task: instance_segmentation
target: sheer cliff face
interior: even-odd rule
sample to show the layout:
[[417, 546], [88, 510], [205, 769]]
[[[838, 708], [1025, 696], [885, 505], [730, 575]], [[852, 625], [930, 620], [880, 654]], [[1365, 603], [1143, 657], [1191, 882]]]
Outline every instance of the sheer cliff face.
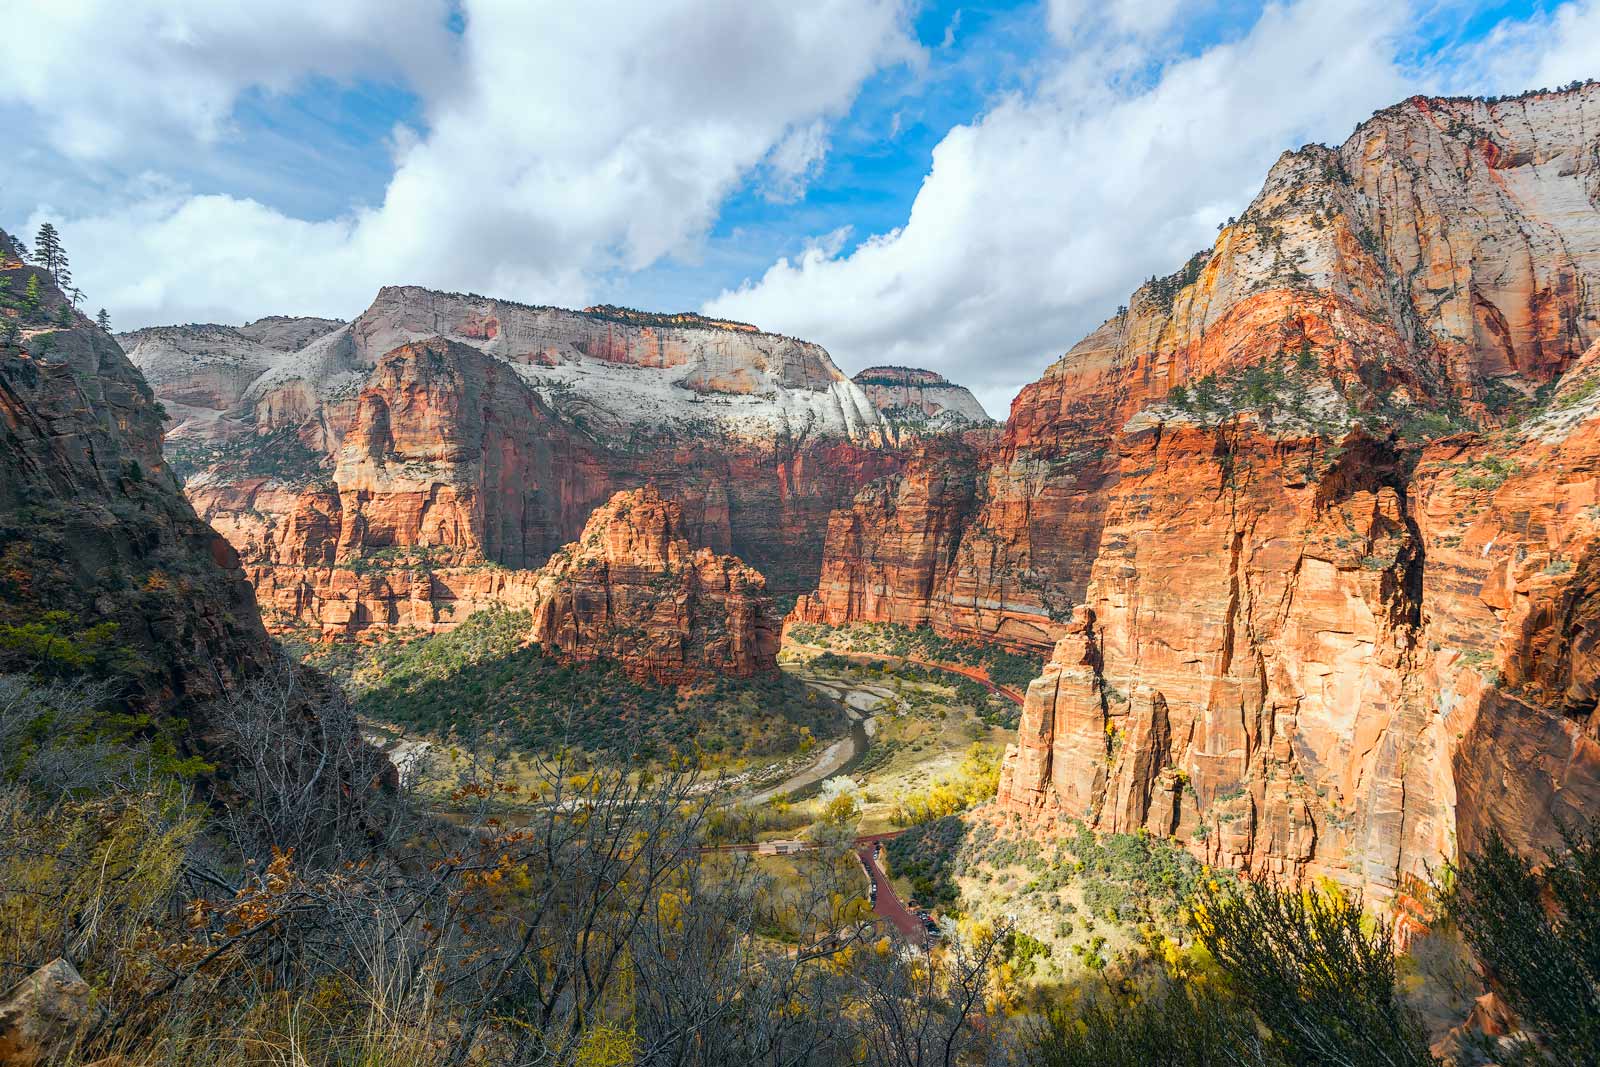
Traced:
[[1177, 835], [1213, 863], [1295, 875], [1321, 874], [1401, 900], [1429, 865], [1496, 828], [1520, 844], [1548, 843], [1559, 815], [1600, 809], [1600, 723], [1595, 712], [1600, 551], [1600, 87], [1489, 104], [1415, 99], [1377, 115], [1338, 150], [1308, 149], [1281, 159], [1251, 210], [1180, 274], [1142, 287], [1127, 310], [1073, 350], [1018, 398], [976, 521], [1037, 572], [1049, 494], [1066, 496], [1079, 537], [1051, 544], [1055, 583], [1077, 606], [1044, 674], [1030, 686], [1018, 740], [1006, 763], [999, 804], [1048, 832], [1064, 820]]
[[688, 683], [721, 676], [745, 677], [777, 671], [778, 632], [762, 575], [736, 558], [690, 545], [680, 506], [650, 488], [621, 492], [593, 512], [579, 540], [559, 550], [541, 570], [526, 598], [534, 620], [532, 638], [580, 659], [607, 658], [619, 661], [630, 675], [669, 684]]
[[899, 467], [898, 442], [913, 430], [885, 415], [814, 345], [696, 316], [656, 316], [610, 308], [573, 312], [395, 287], [352, 323], [272, 318], [247, 327], [171, 327], [127, 335], [133, 357], [149, 377], [174, 421], [167, 452], [197, 508], [239, 549], [272, 626], [310, 626], [330, 636], [398, 627], [447, 628], [500, 596], [509, 569], [535, 568], [580, 532], [590, 511], [620, 489], [650, 485], [677, 502], [693, 543], [740, 554], [771, 576], [777, 591], [808, 589], [816, 580], [828, 516], [863, 485]]
[[1249, 210], [1177, 274], [1142, 285], [1124, 310], [1076, 346], [1016, 399], [1002, 438], [977, 461], [976, 483], [945, 474], [948, 457], [924, 452], [834, 516], [819, 588], [796, 608], [804, 619], [923, 621], [945, 631], [1053, 649], [1052, 660], [1029, 692], [1017, 744], [1006, 763], [999, 804], [1048, 833], [1076, 818], [1101, 828], [1174, 834], [1215, 863], [1291, 874], [1323, 873], [1381, 896], [1401, 896], [1428, 865], [1495, 827], [1524, 844], [1550, 840], [1553, 816], [1600, 806], [1595, 677], [1600, 465], [1600, 86], [1495, 103], [1414, 99], [1376, 115], [1338, 149], [1312, 147], [1282, 157]]
[[275, 650], [257, 615], [255, 602], [231, 546], [198, 518], [162, 461], [160, 411], [150, 390], [113, 338], [75, 314], [69, 326], [52, 325], [67, 302], [45, 271], [19, 263], [9, 239], [0, 233], [0, 275], [11, 293], [22, 293], [30, 276], [39, 278], [43, 310], [24, 324], [20, 344], [0, 344], [0, 622], [13, 625], [37, 624], [50, 613], [63, 613], [58, 629], [68, 636], [109, 622], [111, 646], [124, 651], [112, 668], [119, 696], [139, 711], [185, 720], [184, 744], [206, 751], [205, 705], [272, 663]]
[[[1595, 146], [1600, 88], [1494, 103], [1414, 99], [1378, 114], [1337, 150], [1312, 146], [1280, 158], [1251, 208], [1175, 275], [1142, 286], [1125, 310], [1086, 338], [1019, 395], [978, 491], [978, 507], [952, 556], [890, 599], [904, 601], [917, 587], [931, 590], [923, 614], [938, 628], [1046, 650], [1062, 632], [1072, 605], [1084, 601], [1121, 469], [1118, 442], [1130, 420], [1161, 419], [1163, 401], [1175, 385], [1227, 386], [1222, 379], [1303, 351], [1318, 373], [1301, 385], [1324, 433], [1337, 433], [1358, 417], [1380, 425], [1429, 420], [1435, 434], [1448, 423], [1497, 426], [1507, 406], [1567, 369], [1600, 330], [1600, 227], [1595, 224], [1600, 172]], [[857, 610], [839, 600], [820, 609], [837, 620]]]

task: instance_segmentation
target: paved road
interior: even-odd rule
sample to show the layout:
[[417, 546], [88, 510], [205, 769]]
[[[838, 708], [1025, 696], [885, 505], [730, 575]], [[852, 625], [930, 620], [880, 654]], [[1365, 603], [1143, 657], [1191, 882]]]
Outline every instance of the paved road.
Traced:
[[964, 676], [1020, 706], [1024, 703], [1025, 694], [1020, 690], [993, 682], [982, 668], [965, 665], [926, 660], [911, 656], [863, 652], [842, 652], [822, 646], [789, 641], [786, 647], [828, 652], [846, 659], [870, 662], [910, 663], [927, 668], [955, 673]]
[[873, 911], [878, 917], [888, 920], [902, 937], [914, 944], [921, 945], [926, 941], [926, 936], [921, 920], [907, 908], [897, 895], [891, 883], [873, 857], [873, 842], [894, 837], [895, 833], [858, 839], [858, 856], [877, 890]]

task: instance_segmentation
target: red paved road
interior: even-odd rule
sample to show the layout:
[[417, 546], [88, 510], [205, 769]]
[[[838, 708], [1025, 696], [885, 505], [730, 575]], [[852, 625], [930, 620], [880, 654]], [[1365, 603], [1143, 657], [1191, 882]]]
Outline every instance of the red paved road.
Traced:
[[964, 676], [1020, 706], [1024, 703], [1025, 695], [1022, 691], [993, 682], [983, 668], [921, 659], [913, 656], [862, 652], [842, 652], [821, 646], [792, 641], [787, 646], [832, 653], [843, 658], [869, 662], [887, 662], [910, 663], [927, 668], [945, 671]]
[[925, 933], [920, 919], [907, 909], [896, 893], [892, 885], [874, 859], [871, 840], [896, 836], [892, 835], [877, 835], [872, 839], [863, 838], [858, 843], [858, 856], [877, 889], [874, 912], [879, 917], [888, 920], [903, 937], [915, 944], [921, 945], [925, 939]]

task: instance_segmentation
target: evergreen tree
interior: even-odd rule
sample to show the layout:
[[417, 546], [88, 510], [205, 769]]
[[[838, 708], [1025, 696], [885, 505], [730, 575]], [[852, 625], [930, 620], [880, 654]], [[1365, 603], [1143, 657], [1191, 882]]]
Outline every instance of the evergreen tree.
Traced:
[[8, 344], [16, 344], [21, 338], [21, 327], [15, 319], [6, 317], [0, 320], [0, 342]]
[[40, 307], [41, 297], [38, 274], [30, 274], [28, 280], [22, 301], [22, 309], [25, 315], [32, 315], [37, 313]]
[[105, 308], [101, 308], [97, 313], [95, 321], [97, 326], [104, 331], [110, 332], [111, 326], [108, 312]]
[[71, 328], [74, 324], [73, 308], [68, 304], [63, 304], [58, 308], [56, 316], [56, 324], [64, 328]]
[[20, 261], [25, 264], [30, 261], [30, 256], [28, 248], [21, 239], [14, 239], [13, 243]]
[[63, 279], [68, 267], [68, 259], [61, 244], [59, 234], [51, 223], [45, 222], [40, 227], [35, 239], [34, 256], [36, 263], [48, 271], [64, 287], [70, 280], [70, 275]]

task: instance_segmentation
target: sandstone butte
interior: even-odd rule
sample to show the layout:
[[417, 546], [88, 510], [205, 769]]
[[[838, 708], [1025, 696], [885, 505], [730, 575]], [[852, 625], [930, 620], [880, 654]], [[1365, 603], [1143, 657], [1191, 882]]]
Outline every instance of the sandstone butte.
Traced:
[[711, 677], [748, 677], [776, 672], [779, 632], [762, 575], [735, 557], [692, 546], [686, 536], [681, 506], [648, 487], [620, 492], [591, 515], [580, 538], [558, 551], [533, 579], [522, 600], [534, 618], [530, 638], [579, 659], [607, 658], [617, 661], [630, 676], [670, 684], [692, 683]]
[[237, 549], [271, 628], [310, 630], [329, 639], [398, 629], [443, 630], [498, 599], [511, 571], [537, 568], [579, 534], [591, 512], [620, 490], [650, 485], [679, 504], [687, 539], [721, 553], [736, 553], [766, 574], [776, 594], [815, 587], [829, 515], [865, 485], [899, 468], [906, 446], [962, 418], [928, 418], [924, 407], [983, 412], [965, 389], [928, 382], [913, 419], [894, 396], [869, 397], [816, 345], [697, 315], [655, 315], [604, 306], [577, 312], [414, 288], [386, 288], [355, 321], [274, 318], [243, 326], [156, 327], [121, 336], [170, 416], [167, 453], [197, 510]]
[[1029, 688], [1017, 742], [1006, 755], [997, 808], [1047, 836], [1079, 820], [1099, 829], [1171, 834], [1212, 864], [1295, 877], [1326, 876], [1402, 907], [1432, 866], [1497, 829], [1520, 847], [1551, 845], [1557, 818], [1600, 811], [1600, 114], [1600, 85], [1496, 101], [1414, 98], [1378, 113], [1338, 148], [1312, 146], [1281, 156], [1249, 209], [1173, 276], [1153, 280], [1018, 396], [999, 440], [927, 440], [897, 475], [868, 487], [830, 519], [821, 580], [792, 617], [828, 623], [883, 619], [1052, 651], [1046, 670]]

